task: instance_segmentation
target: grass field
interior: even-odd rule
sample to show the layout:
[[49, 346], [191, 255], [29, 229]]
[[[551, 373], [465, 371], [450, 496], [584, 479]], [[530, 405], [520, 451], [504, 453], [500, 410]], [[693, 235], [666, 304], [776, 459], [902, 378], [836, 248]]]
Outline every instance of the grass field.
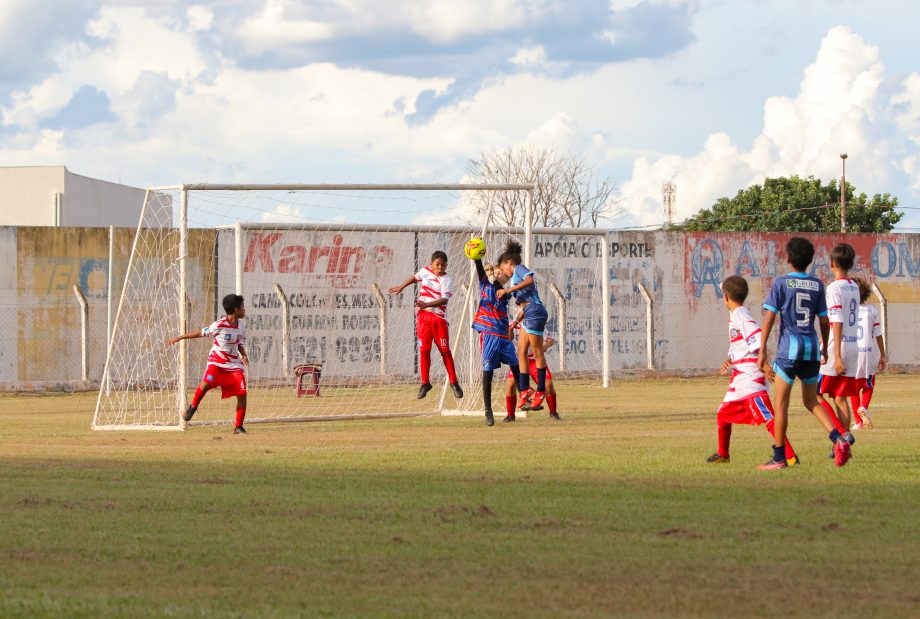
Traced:
[[714, 412], [724, 392], [724, 379], [618, 381], [610, 388], [559, 381], [561, 424], [535, 413], [525, 421], [486, 428], [479, 418], [428, 418], [252, 426], [247, 436], [234, 436], [228, 427], [201, 427], [182, 433], [105, 433], [88, 431], [96, 395], [0, 395], [0, 617], [121, 617], [466, 616], [504, 617], [611, 616], [920, 617], [920, 376], [881, 376], [873, 408], [876, 430], [859, 432], [852, 462], [839, 470], [826, 458], [830, 445], [817, 423], [799, 407], [792, 416], [789, 434], [804, 459], [802, 466], [767, 474], [753, 468], [770, 456], [768, 435], [762, 428], [736, 427], [730, 466], [704, 464], [716, 444]]

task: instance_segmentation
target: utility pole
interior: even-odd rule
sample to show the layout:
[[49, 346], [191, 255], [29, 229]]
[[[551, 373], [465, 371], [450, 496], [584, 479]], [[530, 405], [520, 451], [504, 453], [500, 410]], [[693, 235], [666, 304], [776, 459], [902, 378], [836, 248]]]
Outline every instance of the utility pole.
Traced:
[[840, 157], [842, 161], [842, 174], [840, 187], [841, 193], [841, 214], [840, 233], [846, 233], [846, 196], [847, 192], [845, 172], [845, 163], [848, 156], [846, 153], [841, 153]]

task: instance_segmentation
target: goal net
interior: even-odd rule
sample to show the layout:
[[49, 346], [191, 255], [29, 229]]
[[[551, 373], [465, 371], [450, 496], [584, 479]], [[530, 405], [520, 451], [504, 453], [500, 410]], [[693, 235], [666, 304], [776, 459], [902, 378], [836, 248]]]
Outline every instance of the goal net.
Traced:
[[[93, 424], [94, 429], [182, 429], [181, 415], [203, 375], [211, 338], [189, 339], [168, 347], [168, 337], [201, 329], [224, 315], [220, 299], [233, 291], [244, 296], [248, 387], [247, 422], [482, 412], [479, 336], [470, 328], [479, 298], [478, 280], [462, 249], [470, 236], [483, 236], [488, 248], [486, 261], [495, 260], [509, 237], [528, 241], [524, 228], [500, 228], [484, 224], [497, 194], [527, 194], [528, 186], [466, 186], [312, 187], [195, 186], [150, 190], [137, 231], [115, 322]], [[555, 357], [573, 374], [599, 374], [602, 342], [598, 312], [604, 238], [595, 231], [543, 231], [532, 238], [544, 250], [559, 245], [578, 247], [576, 264], [540, 250], [534, 264], [551, 317], [549, 328], [567, 347]], [[448, 387], [442, 360], [436, 346], [431, 351], [431, 381], [435, 388], [423, 399], [418, 399], [420, 353], [415, 331], [415, 285], [398, 294], [387, 292], [429, 264], [433, 251], [445, 251], [455, 290], [448, 306], [452, 354], [465, 397], [458, 400]], [[233, 419], [234, 400], [223, 401], [218, 388], [206, 394], [191, 424], [229, 423]], [[493, 388], [494, 410], [504, 409], [502, 388]], [[505, 383], [504, 373], [496, 373], [496, 385]]]

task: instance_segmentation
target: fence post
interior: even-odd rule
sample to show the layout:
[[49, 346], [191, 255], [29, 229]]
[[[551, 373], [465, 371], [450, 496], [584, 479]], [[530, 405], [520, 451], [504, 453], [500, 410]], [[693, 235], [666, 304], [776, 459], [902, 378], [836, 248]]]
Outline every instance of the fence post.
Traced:
[[647, 313], [646, 322], [647, 368], [650, 370], [655, 370], [654, 355], [654, 324], [653, 299], [643, 282], [639, 282], [638, 286], [641, 293], [645, 300]]
[[877, 283], [873, 283], [871, 287], [875, 295], [879, 299], [880, 307], [880, 319], [882, 331], [882, 336], [886, 354], [890, 362], [891, 357], [889, 349], [888, 326], [888, 312], [887, 299], [881, 290]]
[[607, 233], [600, 234], [602, 243], [601, 254], [601, 259], [602, 305], [602, 345], [603, 387], [608, 389], [610, 381], [610, 280], [609, 253], [609, 247], [607, 241]]
[[73, 289], [81, 308], [81, 379], [87, 382], [89, 375], [89, 344], [88, 340], [89, 320], [89, 309], [86, 297], [79, 285], [74, 284]]
[[559, 371], [563, 373], [566, 369], [566, 314], [567, 304], [563, 295], [554, 282], [550, 282], [550, 288], [557, 302], [557, 311], [559, 328], [558, 329]]
[[282, 333], [280, 346], [281, 354], [282, 378], [287, 377], [290, 371], [289, 362], [289, 352], [290, 302], [280, 284], [276, 283], [274, 285], [275, 292], [281, 303], [282, 309]]
[[380, 338], [380, 372], [382, 376], [386, 374], [386, 301], [377, 283], [372, 283], [372, 290], [379, 304]]
[[[115, 237], [115, 226], [109, 226], [109, 252], [107, 286], [107, 312], [106, 351], [108, 351], [111, 345], [113, 325], [113, 311], [114, 303], [113, 299], [114, 287], [114, 259]], [[111, 378], [106, 374], [105, 381], [105, 391], [108, 396], [111, 388]]]

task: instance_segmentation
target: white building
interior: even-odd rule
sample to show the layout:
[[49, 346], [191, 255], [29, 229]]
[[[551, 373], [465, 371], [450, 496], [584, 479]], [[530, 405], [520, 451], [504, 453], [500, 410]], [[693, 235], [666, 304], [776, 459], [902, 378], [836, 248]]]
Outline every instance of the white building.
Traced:
[[[146, 190], [74, 174], [63, 166], [27, 166], [23, 167], [0, 167], [0, 226], [137, 227], [145, 196]], [[156, 226], [151, 216], [149, 225]], [[165, 221], [171, 221], [171, 215]]]

